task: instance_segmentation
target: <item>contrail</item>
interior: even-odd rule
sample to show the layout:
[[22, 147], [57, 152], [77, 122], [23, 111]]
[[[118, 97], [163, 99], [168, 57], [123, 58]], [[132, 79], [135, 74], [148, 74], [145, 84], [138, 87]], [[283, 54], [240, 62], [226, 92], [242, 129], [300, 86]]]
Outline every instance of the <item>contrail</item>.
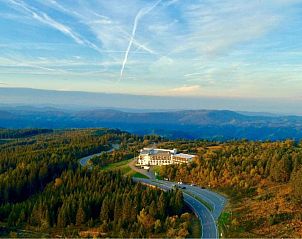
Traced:
[[147, 14], [155, 8], [162, 0], [158, 0], [153, 6], [149, 7], [142, 8], [138, 13], [135, 18], [134, 23], [130, 40], [126, 51], [125, 54], [120, 73], [120, 77], [119, 82], [122, 78], [125, 66], [127, 62], [129, 52], [133, 43], [136, 31], [137, 26], [140, 19], [142, 17]]
[[[77, 44], [83, 45], [92, 49], [93, 49], [101, 54], [102, 54], [102, 50], [96, 46], [96, 45], [84, 38], [67, 26], [63, 24], [48, 16], [47, 14], [32, 7], [26, 3], [13, 0], [9, 0], [9, 2], [21, 8], [25, 11], [31, 15], [31, 17], [57, 30], [73, 39]], [[56, 5], [56, 6], [61, 8], [66, 9], [57, 4]], [[52, 4], [56, 3], [55, 1], [51, 1]], [[78, 14], [74, 12], [73, 12], [73, 14]], [[115, 57], [114, 60], [116, 60]], [[63, 10], [66, 11], [68, 10]]]

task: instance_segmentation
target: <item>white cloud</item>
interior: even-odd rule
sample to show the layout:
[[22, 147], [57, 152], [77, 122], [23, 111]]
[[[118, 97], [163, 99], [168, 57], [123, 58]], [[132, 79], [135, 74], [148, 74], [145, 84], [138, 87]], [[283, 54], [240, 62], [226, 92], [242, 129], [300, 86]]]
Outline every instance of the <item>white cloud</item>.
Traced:
[[177, 3], [178, 2], [180, 1], [178, 0], [167, 0], [164, 4], [164, 6], [168, 7], [172, 5]]
[[[177, 76], [179, 70], [181, 70], [181, 67], [179, 61], [178, 63], [173, 59], [169, 57], [165, 56], [163, 56], [161, 57], [149, 65], [148, 70], [153, 77], [154, 79], [155, 77], [158, 79], [170, 79], [176, 76]], [[154, 75], [155, 71], [157, 74]]]
[[178, 23], [178, 21], [179, 20], [175, 19], [171, 22], [166, 24], [153, 24], [148, 27], [148, 30], [154, 33], [154, 34], [158, 34], [158, 35], [171, 29], [174, 25]]
[[156, 67], [160, 68], [169, 66], [173, 65], [174, 61], [172, 58], [165, 56], [161, 57], [157, 60], [157, 61], [153, 63], [153, 67], [157, 68]]
[[250, 1], [234, 0], [230, 1], [211, 1], [199, 2], [186, 6], [184, 11], [184, 15], [191, 33], [185, 35], [183, 40], [187, 44], [182, 44], [176, 51], [199, 50], [200, 54], [213, 55], [228, 52], [234, 47], [245, 42], [259, 38], [276, 27], [277, 27], [281, 20], [280, 14], [277, 13], [266, 6], [265, 3], [258, 1]]
[[51, 18], [46, 14], [45, 13], [36, 11], [29, 6], [23, 2], [18, 2], [14, 0], [9, 0], [11, 3], [21, 8], [28, 13], [35, 19], [45, 24], [58, 30], [64, 34], [69, 36], [70, 37], [76, 42], [80, 44], [84, 44], [84, 40], [74, 32], [68, 27], [58, 22]]
[[77, 44], [83, 45], [95, 50], [100, 53], [101, 53], [101, 49], [98, 47], [93, 43], [79, 35], [78, 33], [74, 31], [69, 27], [57, 21], [50, 17], [45, 13], [41, 11], [39, 11], [31, 7], [25, 3], [24, 2], [20, 2], [13, 0], [9, 0], [12, 4], [22, 9], [26, 12], [30, 14], [32, 18], [57, 30], [73, 39]]
[[199, 86], [201, 85], [191, 85], [189, 86], [185, 85], [180, 87], [170, 89], [165, 92], [169, 95], [182, 95], [187, 96], [200, 94], [201, 87]]

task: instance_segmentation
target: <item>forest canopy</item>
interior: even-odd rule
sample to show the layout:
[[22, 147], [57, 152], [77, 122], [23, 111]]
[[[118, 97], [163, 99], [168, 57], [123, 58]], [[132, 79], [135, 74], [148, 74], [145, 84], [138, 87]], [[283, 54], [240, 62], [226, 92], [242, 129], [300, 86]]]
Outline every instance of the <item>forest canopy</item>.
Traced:
[[[151, 189], [138, 183], [133, 183], [130, 177], [123, 176], [121, 172], [102, 172], [98, 167], [108, 163], [127, 159], [133, 156], [143, 142], [144, 138], [117, 130], [97, 129], [88, 129], [86, 130], [49, 131], [26, 131], [30, 136], [24, 137], [25, 131], [0, 130], [6, 138], [11, 139], [0, 146], [0, 236], [8, 236], [8, 232], [16, 232], [20, 229], [26, 229], [27, 231], [44, 233], [39, 235], [75, 237], [79, 236], [130, 237], [145, 237], [153, 235], [172, 236], [186, 237], [189, 233], [189, 225], [192, 215], [186, 212], [181, 191], [177, 190], [166, 192], [155, 189]], [[120, 144], [120, 150], [113, 154], [103, 154], [107, 157], [101, 158], [102, 164], [91, 169], [80, 166], [78, 160], [85, 156], [109, 150], [113, 144]]]

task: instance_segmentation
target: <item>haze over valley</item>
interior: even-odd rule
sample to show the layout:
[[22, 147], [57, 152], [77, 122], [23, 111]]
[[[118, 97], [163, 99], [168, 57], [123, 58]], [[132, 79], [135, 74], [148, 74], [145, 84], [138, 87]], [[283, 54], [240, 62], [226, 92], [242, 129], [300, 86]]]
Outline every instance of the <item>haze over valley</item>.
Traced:
[[235, 139], [266, 140], [281, 140], [289, 138], [300, 140], [302, 137], [302, 117], [298, 116], [289, 116], [269, 115], [262, 113], [239, 113], [232, 111], [220, 110], [212, 110], [158, 111], [150, 112], [143, 110], [136, 112], [129, 110], [104, 109], [76, 110], [48, 107], [39, 107], [7, 106], [5, 107], [0, 107], [0, 127], [9, 128], [52, 128], [56, 129], [73, 128], [83, 128], [104, 127], [115, 128], [142, 135], [149, 134], [156, 134], [173, 139], [181, 138], [190, 139], [226, 140]]

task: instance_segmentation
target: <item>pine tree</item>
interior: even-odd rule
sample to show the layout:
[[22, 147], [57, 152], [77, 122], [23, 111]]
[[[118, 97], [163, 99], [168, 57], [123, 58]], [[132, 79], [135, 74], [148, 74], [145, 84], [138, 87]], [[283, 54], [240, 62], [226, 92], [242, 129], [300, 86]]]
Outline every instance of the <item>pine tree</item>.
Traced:
[[81, 226], [85, 221], [85, 213], [82, 207], [82, 206], [81, 204], [77, 211], [76, 216], [76, 224], [77, 226]]
[[67, 221], [66, 212], [64, 205], [59, 209], [57, 220], [57, 226], [62, 228], [66, 226], [67, 225]]
[[110, 210], [109, 205], [109, 198], [110, 197], [106, 196], [103, 201], [102, 204], [100, 212], [100, 221], [109, 221], [110, 219], [109, 214]]
[[157, 213], [157, 207], [155, 201], [152, 201], [152, 202], [149, 208], [149, 213], [152, 217], [156, 217]]
[[129, 195], [127, 195], [124, 201], [122, 216], [123, 220], [125, 221], [129, 221], [131, 209], [131, 200]]
[[161, 192], [160, 196], [158, 200], [157, 207], [157, 214], [160, 219], [163, 219], [165, 214], [166, 202], [166, 200], [164, 192]]
[[117, 224], [119, 219], [122, 217], [122, 207], [121, 203], [122, 201], [122, 197], [119, 195], [118, 194], [115, 201], [114, 212], [114, 223]]
[[180, 214], [184, 205], [183, 204], [183, 195], [181, 190], [177, 190], [176, 193], [173, 207], [174, 209], [175, 214]]

